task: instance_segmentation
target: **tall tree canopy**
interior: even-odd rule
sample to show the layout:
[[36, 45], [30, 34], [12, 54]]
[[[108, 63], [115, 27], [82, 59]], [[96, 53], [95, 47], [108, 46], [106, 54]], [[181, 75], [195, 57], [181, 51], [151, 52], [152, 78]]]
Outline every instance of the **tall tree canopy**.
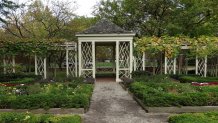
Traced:
[[163, 35], [168, 35], [172, 36], [179, 35], [187, 35], [193, 37], [203, 35], [214, 35], [218, 31], [217, 24], [217, 12], [218, 14], [217, 7], [217, 1], [211, 0], [151, 0], [102, 0], [98, 6], [97, 6], [95, 11], [95, 15], [101, 18], [107, 18], [126, 29], [136, 31], [141, 36], [145, 35], [150, 36], [157, 36], [159, 37]]
[[0, 0], [0, 22], [7, 22], [5, 20], [5, 16], [8, 16], [9, 12], [11, 9], [15, 9], [18, 8], [18, 4], [17, 6], [14, 2], [7, 0]]

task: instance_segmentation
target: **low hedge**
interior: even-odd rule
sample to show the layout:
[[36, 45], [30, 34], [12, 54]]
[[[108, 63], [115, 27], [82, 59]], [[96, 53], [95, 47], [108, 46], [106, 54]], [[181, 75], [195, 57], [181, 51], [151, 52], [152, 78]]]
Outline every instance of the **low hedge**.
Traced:
[[185, 83], [198, 82], [218, 82], [218, 78], [216, 77], [204, 77], [193, 75], [189, 76], [191, 75], [186, 75], [188, 76], [182, 76], [178, 77], [178, 79], [181, 83]]
[[87, 108], [89, 105], [89, 98], [88, 96], [84, 94], [68, 95], [61, 95], [43, 94], [35, 94], [33, 95], [15, 96], [0, 96], [0, 108], [3, 109], [37, 109], [42, 108], [46, 109], [53, 108]]
[[178, 83], [166, 84], [168, 83], [151, 83], [147, 84], [140, 82], [136, 82], [132, 84], [131, 85], [129, 89], [129, 90], [145, 104], [145, 106], [156, 107], [160, 107], [179, 106], [213, 106], [218, 105], [218, 91], [211, 92], [207, 91], [203, 91], [202, 86], [197, 89], [202, 90], [201, 92], [196, 89], [198, 87], [182, 87], [182, 84]]
[[40, 80], [41, 78], [42, 80], [42, 76], [38, 75], [31, 74], [21, 73], [12, 73], [10, 74], [0, 74], [0, 82], [3, 83], [16, 83], [14, 84], [18, 83], [18, 84], [22, 83], [26, 83]]
[[218, 121], [218, 112], [210, 112], [206, 113], [187, 113], [171, 116], [169, 119], [169, 123], [217, 123]]
[[[51, 84], [43, 85], [37, 84], [25, 87], [26, 86], [21, 86], [23, 87], [19, 89], [22, 89], [25, 93], [19, 95], [9, 92], [8, 91], [6, 87], [2, 88], [0, 88], [0, 108], [5, 109], [34, 109], [42, 108], [46, 109], [53, 108], [86, 108], [89, 106], [89, 102], [92, 94], [93, 89], [93, 85], [83, 84], [79, 85], [76, 87], [71, 87], [67, 85], [58, 83], [56, 84]], [[12, 92], [15, 90], [13, 88]]]
[[60, 116], [50, 115], [46, 114], [36, 115], [29, 113], [0, 113], [0, 122], [3, 123], [81, 123], [82, 121], [81, 117], [78, 115], [72, 115], [64, 116], [58, 115]]

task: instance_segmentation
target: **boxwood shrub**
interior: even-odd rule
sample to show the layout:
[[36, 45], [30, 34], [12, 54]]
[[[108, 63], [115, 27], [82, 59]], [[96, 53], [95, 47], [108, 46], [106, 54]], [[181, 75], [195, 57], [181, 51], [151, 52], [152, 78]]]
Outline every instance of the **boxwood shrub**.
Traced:
[[178, 78], [181, 83], [185, 83], [198, 82], [218, 82], [218, 78], [216, 77], [204, 77], [193, 75], [189, 76], [191, 75], [186, 75], [188, 76], [182, 76], [178, 77]]
[[38, 75], [23, 73], [12, 73], [8, 74], [0, 74], [0, 82], [4, 82], [17, 81], [18, 80], [19, 82], [20, 79], [27, 78], [32, 78], [36, 80], [38, 80], [42, 78], [42, 76]]
[[3, 123], [81, 123], [82, 121], [81, 117], [78, 115], [70, 115], [66, 116], [58, 115], [59, 116], [45, 114], [37, 115], [36, 115], [29, 113], [0, 113], [0, 122]]
[[[142, 100], [142, 101], [145, 105], [146, 106], [155, 107], [159, 107], [178, 106], [211, 106], [218, 105], [218, 88], [216, 92], [214, 88], [213, 91], [206, 91], [209, 89], [204, 89], [204, 87], [194, 87], [190, 85], [178, 83], [148, 83], [136, 82], [132, 84], [131, 85], [129, 89], [135, 96]], [[197, 91], [200, 90], [202, 91]]]
[[171, 116], [169, 119], [169, 123], [217, 123], [218, 121], [218, 112], [209, 112], [205, 113], [187, 113]]
[[73, 88], [68, 86], [64, 84], [52, 84], [42, 85], [41, 89], [40, 86], [41, 85], [37, 84], [27, 87], [27, 94], [20, 95], [12, 94], [3, 94], [5, 93], [0, 94], [0, 108], [4, 109], [8, 108], [17, 109], [35, 109], [42, 108], [46, 109], [53, 108], [86, 108], [89, 106], [89, 102], [92, 94], [93, 89], [93, 85], [83, 84], [77, 86], [79, 87]]

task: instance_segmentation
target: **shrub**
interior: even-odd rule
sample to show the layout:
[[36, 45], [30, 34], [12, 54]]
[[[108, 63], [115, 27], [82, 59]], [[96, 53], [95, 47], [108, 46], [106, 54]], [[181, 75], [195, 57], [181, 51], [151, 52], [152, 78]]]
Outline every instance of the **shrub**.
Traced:
[[82, 122], [81, 117], [77, 115], [63, 116], [58, 116], [45, 114], [41, 115], [36, 115], [29, 113], [0, 113], [0, 122], [3, 123], [80, 123]]
[[[41, 89], [39, 84], [35, 84], [35, 85], [27, 87], [27, 91], [29, 95], [16, 95], [18, 96], [12, 95], [0, 95], [0, 108], [4, 108], [25, 109], [35, 109], [42, 108], [46, 109], [51, 108], [87, 108], [89, 105], [90, 98], [92, 94], [93, 89], [93, 85], [83, 84], [82, 84], [76, 87], [78, 88], [71, 88], [66, 85], [62, 84], [49, 84], [42, 88]], [[43, 90], [40, 92], [38, 91]]]
[[142, 100], [145, 105], [148, 106], [159, 106], [157, 107], [166, 106], [203, 106], [214, 105], [218, 105], [218, 92], [213, 92], [201, 91], [201, 92], [196, 90], [198, 90], [197, 88], [190, 85], [178, 83], [148, 83], [136, 82], [132, 84], [131, 83], [129, 90], [137, 97]]
[[218, 112], [210, 112], [206, 113], [187, 113], [171, 116], [169, 119], [169, 123], [216, 123], [218, 120]]
[[17, 81], [18, 80], [19, 82], [19, 79], [28, 78], [33, 78], [35, 80], [39, 80], [43, 77], [39, 75], [30, 74], [22, 73], [11, 73], [9, 74], [0, 74], [0, 82], [4, 82]]
[[216, 77], [204, 77], [193, 75], [191, 76], [180, 76], [179, 78], [180, 82], [184, 83], [199, 82], [218, 82], [218, 78]]

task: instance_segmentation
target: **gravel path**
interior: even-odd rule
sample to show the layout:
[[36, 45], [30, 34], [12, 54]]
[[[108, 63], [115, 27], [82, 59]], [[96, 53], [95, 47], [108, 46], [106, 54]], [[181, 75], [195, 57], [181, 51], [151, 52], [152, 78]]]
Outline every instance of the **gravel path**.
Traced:
[[121, 86], [117, 83], [113, 82], [96, 82], [95, 87], [91, 102], [91, 105], [89, 110], [84, 116], [84, 123], [165, 123], [167, 122], [167, 118], [170, 114], [154, 114], [146, 113], [132, 98], [128, 93], [127, 91], [123, 90]]

